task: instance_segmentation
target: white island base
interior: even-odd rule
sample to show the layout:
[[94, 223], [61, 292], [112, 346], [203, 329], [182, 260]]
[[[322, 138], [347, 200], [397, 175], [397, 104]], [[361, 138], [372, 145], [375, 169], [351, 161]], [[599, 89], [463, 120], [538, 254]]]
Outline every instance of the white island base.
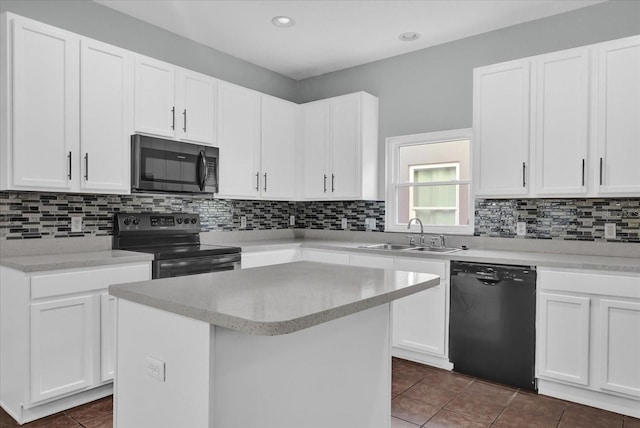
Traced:
[[[288, 334], [273, 336], [255, 336], [118, 298], [118, 350], [115, 401], [115, 427], [120, 428], [168, 427], [217, 428], [385, 428], [390, 427], [391, 377], [390, 332], [390, 307], [388, 303]], [[158, 367], [150, 367], [148, 357], [165, 363], [164, 382], [151, 375]]]

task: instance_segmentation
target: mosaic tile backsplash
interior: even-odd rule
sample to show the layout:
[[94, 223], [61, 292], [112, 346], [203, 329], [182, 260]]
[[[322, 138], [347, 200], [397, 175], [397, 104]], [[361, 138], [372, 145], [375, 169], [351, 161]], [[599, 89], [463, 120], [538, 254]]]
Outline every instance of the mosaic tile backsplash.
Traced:
[[[256, 201], [213, 199], [199, 195], [137, 194], [127, 195], [99, 195], [23, 192], [0, 192], [0, 239], [21, 239], [111, 235], [113, 214], [117, 212], [139, 212], [143, 211], [200, 213], [203, 231], [216, 231], [282, 229], [292, 228], [342, 230], [341, 219], [347, 217], [349, 231], [365, 231], [365, 218], [375, 218], [376, 224], [375, 231], [384, 231], [385, 205], [383, 201], [288, 202], [280, 201]], [[526, 238], [595, 241], [604, 241], [604, 223], [616, 223], [617, 242], [640, 242], [640, 198], [614, 199], [561, 199], [475, 200], [475, 236], [516, 237], [516, 222], [523, 221], [528, 225]], [[71, 215], [81, 215], [83, 219], [83, 232], [73, 233], [70, 228]], [[247, 228], [240, 229], [240, 219], [244, 215], [247, 219]], [[295, 226], [288, 225], [291, 214], [295, 216]]]

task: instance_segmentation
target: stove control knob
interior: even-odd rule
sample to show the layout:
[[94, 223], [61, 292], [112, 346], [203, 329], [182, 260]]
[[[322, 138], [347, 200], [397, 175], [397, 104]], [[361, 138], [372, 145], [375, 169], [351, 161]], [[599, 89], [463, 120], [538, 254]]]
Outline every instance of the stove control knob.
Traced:
[[197, 218], [193, 217], [195, 218], [191, 218], [191, 222], [192, 224], [196, 224], [197, 222]]
[[177, 221], [178, 224], [182, 224], [183, 220], [183, 219], [179, 217], [178, 216]]
[[139, 225], [140, 221], [139, 218], [135, 217], [133, 219], [133, 224], [135, 225]]
[[128, 217], [124, 219], [123, 223], [128, 226], [129, 225], [131, 224], [131, 219]]

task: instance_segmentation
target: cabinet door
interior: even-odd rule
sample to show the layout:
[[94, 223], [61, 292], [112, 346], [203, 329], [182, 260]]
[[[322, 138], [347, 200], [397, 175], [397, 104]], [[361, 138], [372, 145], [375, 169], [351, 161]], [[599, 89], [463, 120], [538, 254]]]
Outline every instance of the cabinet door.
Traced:
[[10, 160], [12, 158], [12, 186], [18, 188], [32, 190], [42, 189], [65, 190], [75, 190], [73, 183], [77, 183], [79, 161], [77, 157], [79, 134], [79, 41], [74, 35], [34, 21], [15, 18], [13, 22], [13, 66], [11, 73], [13, 84], [12, 136]]
[[509, 63], [475, 69], [474, 74], [473, 126], [474, 134], [474, 172], [477, 185], [476, 195], [481, 196], [515, 196], [528, 194], [528, 168], [530, 96], [529, 61], [515, 61]]
[[135, 131], [143, 133], [173, 138], [176, 134], [177, 114], [175, 103], [175, 69], [172, 65], [141, 56], [136, 56], [135, 63]]
[[260, 150], [261, 100], [259, 93], [234, 85], [220, 82], [218, 95], [219, 101], [219, 135], [220, 157], [219, 176], [220, 196], [257, 198], [259, 191], [261, 181], [259, 168]]
[[330, 179], [327, 169], [329, 146], [330, 108], [330, 102], [326, 100], [307, 104], [304, 107], [305, 122], [304, 163], [304, 197], [308, 199], [325, 199], [330, 197]]
[[439, 356], [447, 356], [448, 332], [448, 298], [447, 294], [448, 286], [446, 279], [446, 268], [444, 263], [396, 258], [394, 269], [401, 270], [437, 274], [441, 276], [441, 283], [437, 286], [394, 301], [392, 303], [392, 346], [402, 348], [416, 352], [433, 354]]
[[387, 269], [394, 269], [394, 261], [393, 257], [378, 256], [374, 256], [359, 254], [350, 254], [350, 265], [355, 266], [376, 268]]
[[537, 338], [537, 360], [539, 377], [544, 378], [556, 379], [581, 385], [589, 385], [589, 377], [590, 298], [584, 297], [546, 293], [542, 292], [539, 296], [538, 329]]
[[262, 118], [261, 171], [262, 177], [261, 196], [270, 199], [293, 199], [295, 195], [294, 179], [295, 161], [295, 135], [297, 111], [298, 106], [293, 103], [266, 96], [262, 96]]
[[597, 164], [594, 168], [598, 172], [596, 180], [599, 185], [599, 194], [618, 194], [628, 196], [640, 196], [640, 143], [640, 92], [640, 35], [600, 45], [598, 52], [598, 83], [596, 109]]
[[350, 263], [350, 258], [349, 253], [345, 252], [338, 252], [321, 250], [309, 249], [303, 249], [303, 260], [315, 262], [349, 265]]
[[589, 51], [585, 48], [546, 55], [535, 60], [534, 79], [535, 108], [534, 123], [536, 162], [534, 167], [536, 172], [535, 193], [539, 195], [580, 195], [587, 192], [587, 166], [589, 95]]
[[130, 193], [130, 136], [132, 132], [133, 96], [133, 71], [131, 54], [125, 50], [84, 38], [81, 43], [81, 88], [80, 97], [81, 119], [80, 150], [82, 175], [81, 182], [81, 189], [119, 193]]
[[95, 321], [94, 296], [83, 296], [50, 301], [31, 305], [31, 354], [30, 358], [31, 376], [31, 402], [33, 403], [90, 387], [93, 379], [93, 370], [92, 365]]
[[101, 334], [100, 368], [100, 381], [103, 382], [109, 381], [114, 379], [116, 355], [116, 298], [106, 293], [100, 296], [100, 316], [101, 322], [100, 326]]
[[242, 252], [241, 257], [242, 257], [241, 264], [242, 269], [293, 262], [299, 260], [300, 251], [296, 248], [289, 248], [285, 249], [251, 252]]
[[331, 197], [340, 199], [351, 198], [356, 198], [360, 196], [361, 182], [361, 128], [362, 124], [360, 96], [356, 94], [331, 99], [331, 133], [330, 142], [331, 175], [329, 183]]
[[179, 74], [178, 82], [181, 101], [180, 104], [180, 110], [176, 112], [178, 126], [180, 127], [179, 134], [183, 140], [210, 145], [214, 145], [215, 141], [214, 135], [215, 125], [215, 111], [217, 84], [216, 80], [208, 76], [197, 73], [187, 70], [181, 70]]
[[602, 377], [599, 381], [600, 388], [637, 397], [640, 397], [640, 303], [636, 302], [603, 299], [600, 303], [601, 345], [597, 348], [602, 352], [600, 373]]

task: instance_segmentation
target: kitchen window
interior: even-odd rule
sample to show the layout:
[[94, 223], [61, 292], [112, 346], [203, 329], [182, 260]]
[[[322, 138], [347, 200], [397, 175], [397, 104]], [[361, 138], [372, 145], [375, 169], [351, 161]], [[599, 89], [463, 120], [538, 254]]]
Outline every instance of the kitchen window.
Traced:
[[[387, 171], [386, 218], [386, 231], [406, 232], [409, 220], [415, 217], [421, 220], [427, 233], [473, 234], [473, 213], [471, 177], [471, 129], [463, 129], [387, 138], [386, 152]], [[411, 226], [414, 232], [419, 232], [419, 225], [415, 223]]]

